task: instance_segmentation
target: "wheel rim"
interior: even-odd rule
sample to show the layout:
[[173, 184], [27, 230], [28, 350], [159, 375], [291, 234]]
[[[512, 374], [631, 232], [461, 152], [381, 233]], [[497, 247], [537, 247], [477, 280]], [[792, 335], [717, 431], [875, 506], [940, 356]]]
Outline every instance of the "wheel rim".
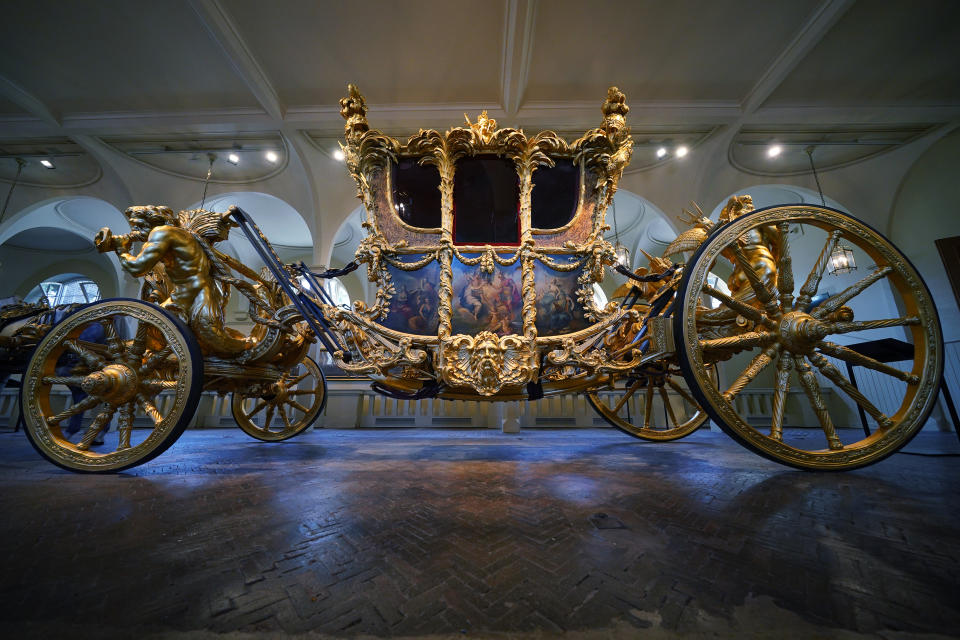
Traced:
[[301, 433], [315, 421], [325, 403], [325, 382], [319, 366], [310, 357], [305, 357], [295, 368], [284, 373], [278, 381], [271, 386], [270, 394], [263, 396], [248, 396], [238, 392], [233, 393], [232, 407], [235, 420], [244, 432], [256, 438], [267, 441], [281, 441]]
[[[163, 452], [177, 437], [192, 417], [199, 398], [202, 369], [199, 352], [182, 323], [154, 305], [133, 300], [111, 300], [82, 309], [59, 322], [39, 344], [24, 375], [22, 397], [27, 434], [39, 452], [57, 465], [79, 471], [114, 471], [140, 464]], [[112, 422], [117, 428], [106, 433]]]
[[[692, 387], [698, 399], [720, 426], [742, 443], [767, 457], [803, 469], [843, 469], [874, 463], [902, 447], [922, 426], [934, 403], [942, 370], [942, 338], [934, 304], [918, 272], [893, 245], [870, 227], [846, 214], [822, 207], [782, 206], [747, 214], [717, 230], [692, 259], [680, 291], [683, 315], [677, 317], [678, 353], [685, 375], [696, 383]], [[876, 266], [871, 272], [848, 277], [846, 286], [811, 310], [809, 301], [825, 287], [826, 265], [836, 245], [851, 245], [867, 264], [872, 261]], [[906, 365], [890, 366], [855, 353], [847, 346], [853, 339], [870, 340], [885, 332], [913, 345], [914, 356]], [[884, 412], [878, 400], [854, 389], [845, 372], [844, 362], [867, 368], [901, 385], [899, 402], [896, 397], [883, 398]], [[764, 426], [754, 426], [737, 409], [766, 369], [773, 373], [770, 420]], [[709, 271], [725, 259], [738, 267], [744, 278], [741, 289], [753, 297], [748, 306], [714, 289], [704, 288]], [[777, 275], [764, 274], [762, 261], [752, 263], [746, 252], [752, 234], [778, 232], [783, 248], [775, 260]], [[808, 405], [823, 437], [791, 437], [784, 420], [789, 405], [799, 399]], [[861, 407], [876, 423], [872, 435], [845, 433], [841, 440], [834, 417], [850, 415], [842, 406]], [[854, 312], [886, 282], [899, 314], [871, 313], [869, 320]], [[803, 225], [804, 235], [814, 234], [822, 243], [816, 255], [792, 255], [790, 230]], [[707, 365], [733, 357], [727, 383], [719, 389], [703, 383]], [[726, 314], [739, 315], [742, 327], [731, 332], [715, 324], [721, 312], [704, 308], [703, 299], [715, 299]], [[825, 381], [845, 405], [835, 405], [824, 398]], [[739, 244], [739, 256], [733, 248], [735, 240], [745, 238], [747, 244]], [[751, 264], [760, 264], [761, 270], [752, 270]]]
[[629, 434], [642, 439], [658, 441], [676, 440], [690, 434], [700, 427], [708, 418], [691, 393], [685, 381], [675, 366], [665, 365], [656, 370], [650, 370], [647, 375], [612, 378], [606, 387], [589, 392], [588, 399], [596, 411], [611, 425]]

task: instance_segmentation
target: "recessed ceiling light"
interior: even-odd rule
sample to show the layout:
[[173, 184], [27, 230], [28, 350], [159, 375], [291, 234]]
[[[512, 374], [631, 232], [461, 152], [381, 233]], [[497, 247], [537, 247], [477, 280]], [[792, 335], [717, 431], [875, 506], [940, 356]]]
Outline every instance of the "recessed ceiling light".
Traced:
[[266, 151], [265, 156], [266, 160], [271, 163], [276, 163], [279, 159], [277, 154], [273, 151]]
[[344, 152], [340, 149], [338, 148], [333, 151], [333, 156], [335, 160], [339, 161], [343, 161], [345, 158]]
[[774, 158], [780, 155], [782, 151], [782, 147], [778, 145], [772, 145], [768, 148], [767, 153], [768, 157]]
[[52, 161], [51, 161], [47, 159], [42, 159], [39, 163], [48, 169], [55, 169], [55, 166]]
[[238, 154], [234, 153], [230, 153], [228, 156], [228, 162], [234, 165], [238, 165], [240, 160], [240, 158]]
[[675, 151], [676, 156], [681, 158], [686, 156], [687, 155], [689, 150], [686, 146], [680, 145], [682, 146], [677, 147]]
[[667, 150], [665, 147], [661, 147], [657, 149], [656, 154], [657, 158], [662, 158], [667, 155]]

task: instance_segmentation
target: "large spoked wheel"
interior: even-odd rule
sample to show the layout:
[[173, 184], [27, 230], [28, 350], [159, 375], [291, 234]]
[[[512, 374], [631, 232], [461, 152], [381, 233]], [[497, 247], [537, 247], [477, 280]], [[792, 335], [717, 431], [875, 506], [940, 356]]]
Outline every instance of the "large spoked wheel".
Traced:
[[[202, 389], [203, 360], [198, 345], [184, 323], [158, 306], [133, 299], [111, 299], [83, 308], [60, 321], [38, 345], [22, 378], [21, 403], [28, 438], [39, 453], [56, 465], [76, 472], [115, 472], [144, 463], [166, 450], [180, 435], [194, 415]], [[116, 417], [116, 430], [106, 432]]]
[[232, 413], [239, 427], [247, 434], [260, 440], [274, 442], [285, 440], [300, 434], [316, 421], [326, 402], [326, 383], [322, 371], [312, 358], [306, 356], [295, 368], [283, 374], [277, 382], [271, 385], [268, 393], [263, 395], [245, 395], [241, 392], [234, 392], [232, 398]]
[[607, 386], [588, 392], [587, 399], [596, 412], [609, 424], [634, 437], [655, 441], [669, 441], [683, 438], [701, 427], [708, 418], [690, 392], [685, 381], [673, 363], [655, 363], [642, 374], [638, 373], [622, 377], [612, 377]]
[[[846, 214], [824, 207], [791, 204], [756, 211], [731, 221], [714, 232], [690, 260], [678, 292], [679, 309], [673, 316], [678, 359], [696, 399], [723, 429], [742, 444], [767, 458], [798, 468], [829, 470], [851, 469], [879, 461], [902, 447], [920, 430], [934, 406], [943, 367], [943, 349], [940, 325], [930, 293], [914, 267], [890, 242], [867, 225]], [[856, 352], [857, 342], [890, 337], [912, 345], [913, 358], [893, 366]], [[733, 268], [730, 296], [708, 285], [708, 273], [725, 262]], [[878, 392], [858, 390], [845, 373], [847, 363], [863, 368], [876, 379]], [[836, 276], [825, 273], [829, 264], [844, 267], [843, 249], [849, 249], [861, 271]], [[709, 383], [708, 367], [724, 360], [726, 379], [720, 389]], [[857, 426], [856, 408], [861, 407], [877, 426], [868, 437]], [[765, 397], [771, 401], [769, 415], [748, 415], [756, 399]], [[811, 426], [819, 425], [822, 435], [788, 427]], [[789, 425], [786, 417], [807, 414]]]

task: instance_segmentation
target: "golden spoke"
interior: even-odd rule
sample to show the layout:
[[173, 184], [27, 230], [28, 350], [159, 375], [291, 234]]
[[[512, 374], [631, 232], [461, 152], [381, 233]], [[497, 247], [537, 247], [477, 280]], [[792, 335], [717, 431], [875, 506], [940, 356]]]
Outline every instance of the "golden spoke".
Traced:
[[310, 375], [310, 373], [306, 372], [290, 380], [285, 383], [287, 388], [293, 387], [300, 382]]
[[106, 365], [106, 361], [96, 354], [80, 345], [77, 341], [71, 340], [65, 340], [62, 344], [81, 358], [90, 368], [97, 369], [103, 369]]
[[828, 263], [829, 258], [840, 238], [841, 230], [835, 230], [829, 236], [817, 260], [808, 276], [806, 281], [800, 290], [795, 307], [802, 311], [810, 304], [812, 297], [816, 294], [825, 269]]
[[758, 324], [764, 324], [772, 327], [777, 324], [765, 316], [757, 309], [746, 303], [736, 299], [709, 285], [704, 285], [702, 291], [706, 294], [716, 299], [729, 308], [736, 311], [742, 316]]
[[267, 411], [265, 418], [263, 427], [265, 430], [269, 428], [271, 424], [275, 410], [275, 406], [271, 404], [268, 406]]
[[289, 391], [287, 395], [305, 395], [307, 394], [312, 395], [316, 395], [319, 391], [316, 389], [306, 389], [302, 390], [297, 390]]
[[248, 417], [252, 417], [264, 409], [267, 405], [269, 401], [261, 399], [260, 401], [256, 403], [252, 409], [247, 415]]
[[148, 325], [142, 321], [138, 321], [138, 322], [134, 338], [130, 346], [129, 353], [131, 356], [138, 360], [142, 358], [146, 348], [146, 344]]
[[305, 414], [308, 414], [310, 410], [306, 407], [302, 405], [294, 400], [288, 399], [287, 403], [291, 405], [291, 406]]
[[781, 251], [777, 273], [777, 290], [778, 290], [781, 309], [786, 310], [792, 309], [793, 298], [794, 280], [792, 268], [792, 259], [790, 255], [788, 238], [789, 230], [789, 223], [784, 221], [778, 224], [777, 227], [781, 236]]
[[723, 394], [724, 398], [729, 402], [764, 369], [772, 362], [773, 357], [777, 355], [781, 349], [780, 344], [775, 344], [753, 358], [751, 362], [747, 367], [737, 378], [729, 388]]
[[123, 405], [120, 409], [120, 415], [118, 419], [118, 443], [117, 450], [126, 449], [130, 447], [130, 441], [134, 418], [134, 404], [131, 402]]
[[815, 352], [807, 357], [821, 372], [827, 378], [842, 390], [876, 420], [880, 428], [890, 428], [893, 424], [892, 420], [871, 403], [863, 394], [852, 385], [848, 379], [821, 354]]
[[820, 391], [820, 387], [810, 366], [803, 358], [794, 356], [794, 362], [802, 386], [827, 438], [829, 448], [833, 450], [843, 449], [843, 445], [837, 435], [828, 410], [824, 402]]
[[699, 407], [698, 403], [686, 389], [684, 389], [674, 381], [671, 377], [667, 377], [666, 382], [671, 388], [685, 399], [695, 408]]
[[79, 387], [86, 378], [83, 376], [46, 376], [41, 379], [42, 384], [56, 385], [57, 384]]
[[162, 365], [173, 352], [172, 346], [168, 345], [149, 356], [144, 364], [139, 368], [138, 373], [139, 377], [143, 377], [157, 368]]
[[636, 391], [642, 385], [643, 378], [637, 378], [632, 385], [628, 388], [612, 410], [613, 414], [617, 414], [627, 401]]
[[117, 355], [122, 354], [124, 350], [124, 345], [117, 332], [112, 317], [110, 318], [105, 318], [100, 320], [100, 323], [103, 328], [107, 342], [111, 350]]
[[812, 311], [812, 315], [816, 318], [821, 318], [835, 311], [841, 307], [847, 302], [861, 293], [874, 283], [893, 271], [892, 267], [886, 266], [885, 267], [877, 269], [856, 283], [846, 288], [844, 291], [829, 298]]
[[699, 345], [703, 351], [710, 351], [734, 349], [740, 351], [751, 349], [760, 346], [767, 346], [772, 343], [777, 339], [777, 334], [759, 331], [761, 332], [750, 332], [730, 337], [712, 339], [700, 340]]
[[[665, 387], [661, 386], [658, 387], [659, 393], [665, 406], [668, 417], [674, 426], [678, 426], [680, 424], [676, 417]], [[668, 423], [667, 428], [671, 427]]]
[[179, 383], [177, 381], [169, 380], [142, 380], [139, 385], [156, 391], [154, 395], [161, 390], [166, 389], [176, 389]]
[[163, 421], [163, 417], [155, 405], [147, 399], [138, 396], [137, 401], [138, 406], [143, 410], [145, 414], [151, 418], [155, 426], [157, 426]]
[[899, 326], [917, 325], [920, 324], [920, 318], [913, 316], [879, 320], [842, 322], [827, 323], [826, 327], [831, 334], [837, 334]]
[[88, 450], [99, 433], [108, 425], [110, 420], [115, 412], [115, 407], [109, 404], [105, 404], [103, 409], [95, 418], [92, 424], [88, 428], [76, 446], [81, 450]]
[[782, 427], [786, 401], [789, 389], [789, 384], [790, 372], [792, 368], [792, 355], [788, 352], [784, 352], [779, 359], [777, 365], [777, 377], [775, 391], [772, 408], [772, 420], [771, 424], [770, 437], [778, 440], [782, 440]]
[[291, 429], [292, 427], [284, 405], [280, 404], [278, 407], [279, 412], [286, 429]]
[[644, 419], [643, 428], [649, 429], [651, 421], [653, 398], [653, 385], [648, 382], [645, 396]]
[[81, 413], [96, 406], [100, 403], [100, 398], [93, 396], [89, 396], [63, 411], [50, 417], [46, 418], [48, 425], [56, 425], [68, 418]]
[[896, 378], [909, 384], [918, 384], [920, 380], [919, 376], [903, 371], [857, 352], [847, 347], [823, 340], [817, 347], [823, 353], [843, 360], [851, 364], [865, 367]]

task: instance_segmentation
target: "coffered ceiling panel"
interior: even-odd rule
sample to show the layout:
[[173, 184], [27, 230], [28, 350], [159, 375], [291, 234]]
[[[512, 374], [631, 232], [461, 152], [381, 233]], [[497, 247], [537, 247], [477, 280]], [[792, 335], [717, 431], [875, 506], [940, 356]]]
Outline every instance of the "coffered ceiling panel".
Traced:
[[161, 111], [205, 108], [256, 107], [257, 103], [210, 37], [189, 5], [181, 0], [154, 2], [118, 0], [73, 0], [69, 2], [27, 2], [5, 3], [0, 28], [0, 73], [19, 85], [57, 113], [104, 111]]
[[282, 171], [287, 163], [286, 147], [279, 133], [273, 132], [236, 134], [196, 134], [158, 137], [154, 136], [102, 136], [102, 140], [116, 149], [145, 164], [171, 174], [196, 180], [204, 180], [209, 169], [211, 182], [242, 184], [266, 179]]
[[221, 3], [243, 38], [269, 77], [281, 100], [288, 106], [334, 106], [345, 94], [348, 81], [358, 85], [371, 103], [495, 102], [499, 101], [505, 3], [455, 3], [444, 0], [378, 0], [354, 3], [285, 2], [279, 5], [258, 0], [226, 0]]
[[788, 44], [819, 3], [815, 0], [794, 0], [790, 2], [748, 1], [735, 3], [681, 0], [668, 3], [651, 1], [633, 2], [555, 0], [539, 4], [533, 38], [533, 49], [525, 98], [529, 101], [602, 100], [609, 85], [619, 85], [634, 101], [741, 101], [771, 63]]
[[[102, 173], [99, 163], [79, 145], [67, 138], [51, 138], [43, 139], [24, 139], [0, 140], [0, 180], [9, 181], [17, 179], [20, 184], [35, 186], [53, 186], [61, 188], [85, 186], [98, 180]], [[23, 161], [19, 177], [17, 175], [19, 163], [17, 159]]]
[[908, 103], [919, 104], [957, 103], [960, 97], [960, 3], [953, 0], [871, 0], [856, 3], [801, 62], [769, 99], [769, 105], [843, 105]]

